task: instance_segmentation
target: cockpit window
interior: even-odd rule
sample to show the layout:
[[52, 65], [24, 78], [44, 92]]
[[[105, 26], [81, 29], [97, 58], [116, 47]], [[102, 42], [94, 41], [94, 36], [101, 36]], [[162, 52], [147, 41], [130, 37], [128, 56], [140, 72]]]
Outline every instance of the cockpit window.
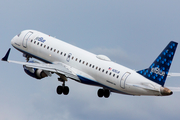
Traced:
[[17, 36], [19, 37], [21, 34], [20, 32]]

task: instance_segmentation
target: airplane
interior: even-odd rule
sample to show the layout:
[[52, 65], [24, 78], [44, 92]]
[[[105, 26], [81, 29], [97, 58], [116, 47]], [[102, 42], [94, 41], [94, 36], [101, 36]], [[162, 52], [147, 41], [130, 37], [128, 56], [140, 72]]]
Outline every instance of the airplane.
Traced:
[[[71, 79], [84, 84], [100, 87], [100, 88], [97, 92], [98, 97], [103, 97], [108, 98], [112, 92], [117, 93], [128, 95], [139, 96], [167, 96], [173, 94], [172, 90], [164, 86], [167, 76], [179, 76], [179, 74], [173, 74], [168, 73], [176, 50], [178, 43], [173, 41], [170, 42], [155, 60], [148, 68], [142, 70], [136, 71], [116, 63], [110, 60], [111, 59], [104, 55], [97, 55], [67, 43], [51, 36], [35, 30], [25, 30], [18, 34], [11, 40], [11, 44], [14, 48], [23, 53], [23, 55], [26, 59], [26, 62], [13, 61], [8, 59], [11, 49], [10, 47], [2, 60], [10, 63], [14, 63], [23, 65], [24, 71], [30, 76], [37, 79], [42, 79], [49, 76], [53, 74], [58, 74], [58, 81], [62, 82], [62, 85], [58, 86], [56, 90], [57, 94], [62, 95], [60, 94], [69, 95], [69, 87], [65, 85], [65, 82], [70, 79]], [[30, 60], [32, 58], [38, 59], [38, 61]]]

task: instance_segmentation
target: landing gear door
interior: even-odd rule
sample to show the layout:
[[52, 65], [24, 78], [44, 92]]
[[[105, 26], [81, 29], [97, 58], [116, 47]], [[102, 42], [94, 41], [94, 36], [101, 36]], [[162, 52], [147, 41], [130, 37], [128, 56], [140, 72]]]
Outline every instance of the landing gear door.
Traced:
[[30, 37], [30, 36], [34, 33], [30, 31], [24, 36], [22, 44], [24, 48], [27, 48], [27, 43]]
[[120, 87], [124, 89], [125, 89], [125, 84], [126, 80], [131, 73], [127, 72], [122, 76], [122, 77], [120, 81]]

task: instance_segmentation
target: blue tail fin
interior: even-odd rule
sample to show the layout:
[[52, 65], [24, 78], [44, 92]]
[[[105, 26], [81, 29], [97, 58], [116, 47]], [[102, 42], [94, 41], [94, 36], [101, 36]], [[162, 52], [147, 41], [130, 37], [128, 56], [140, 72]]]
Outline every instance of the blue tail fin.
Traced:
[[149, 68], [142, 70], [136, 72], [147, 78], [163, 86], [164, 86], [165, 82], [167, 76], [173, 59], [178, 43], [171, 41], [161, 53], [152, 64]]

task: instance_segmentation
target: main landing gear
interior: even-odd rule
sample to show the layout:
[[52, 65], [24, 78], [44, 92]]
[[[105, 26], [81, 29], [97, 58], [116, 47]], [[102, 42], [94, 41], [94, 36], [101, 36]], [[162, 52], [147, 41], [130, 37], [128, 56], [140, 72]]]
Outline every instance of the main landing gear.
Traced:
[[110, 90], [106, 89], [99, 89], [97, 93], [98, 94], [98, 98], [99, 96], [100, 98], [104, 96], [106, 98], [108, 98], [110, 95]]
[[67, 86], [65, 86], [65, 80], [62, 78], [58, 78], [58, 81], [63, 82], [62, 86], [58, 86], [56, 90], [57, 94], [61, 95], [63, 92], [64, 95], [68, 95], [69, 91], [69, 87]]

